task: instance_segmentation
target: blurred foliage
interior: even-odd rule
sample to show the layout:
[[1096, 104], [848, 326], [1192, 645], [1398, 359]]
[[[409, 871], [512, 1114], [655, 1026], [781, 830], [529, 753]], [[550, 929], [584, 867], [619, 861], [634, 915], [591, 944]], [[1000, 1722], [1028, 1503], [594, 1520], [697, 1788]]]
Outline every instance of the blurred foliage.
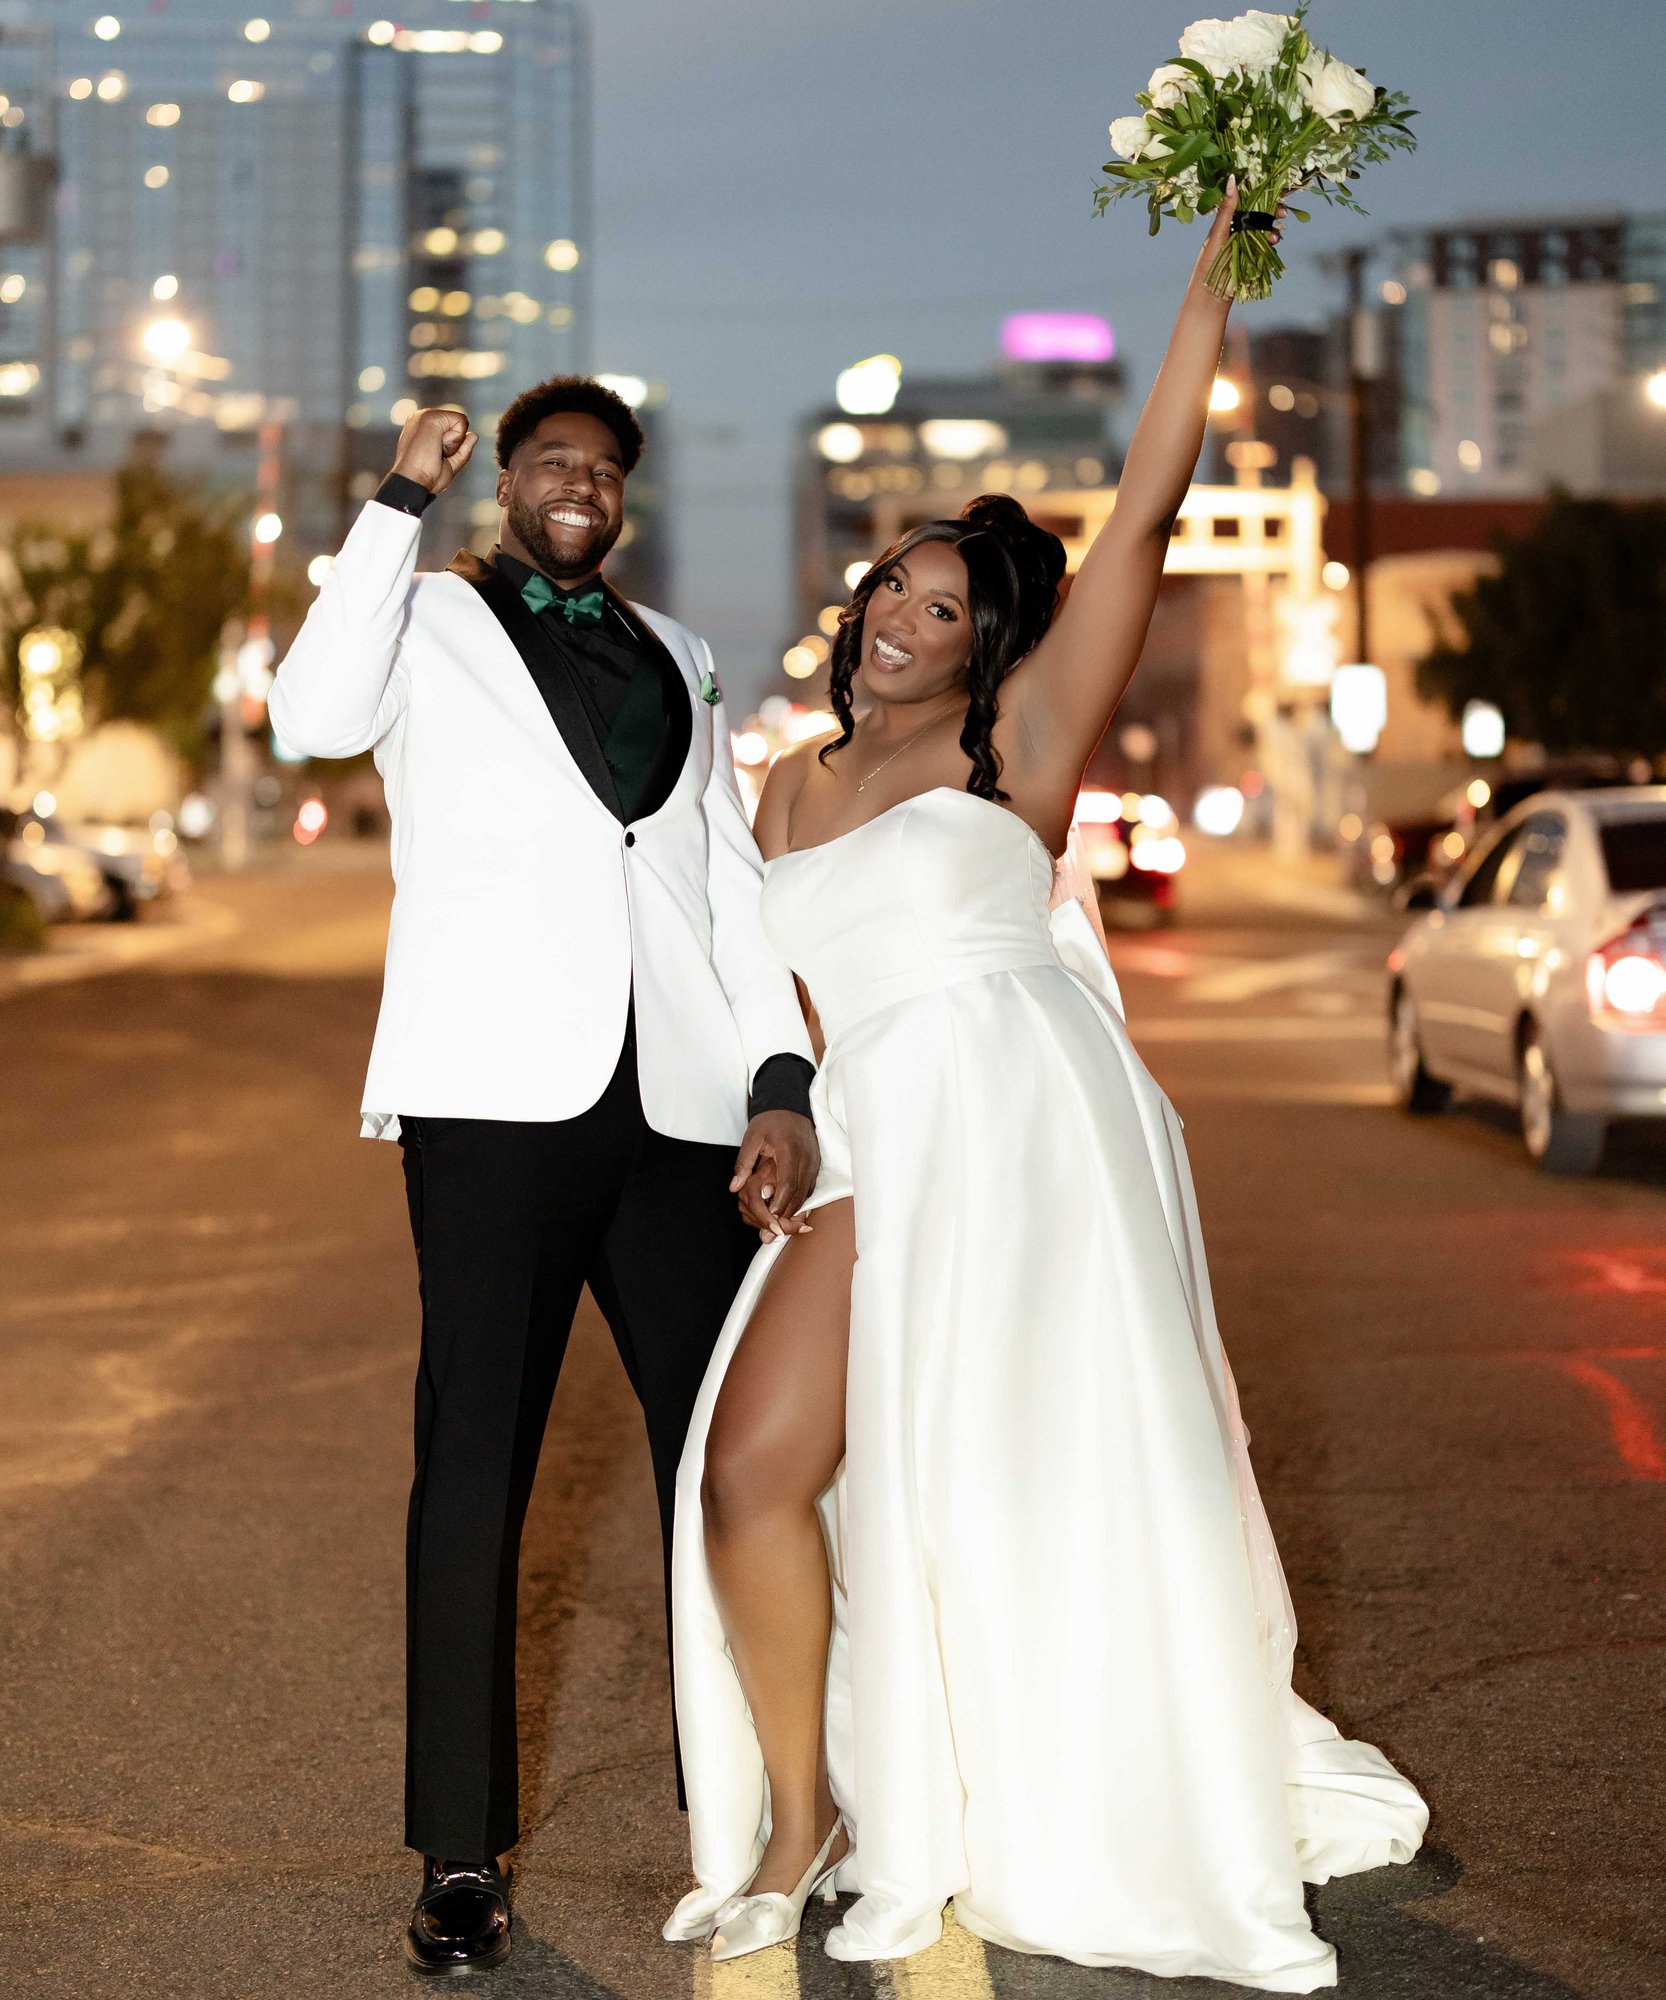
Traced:
[[1501, 568], [1453, 599], [1452, 616], [1417, 669], [1417, 690], [1426, 699], [1442, 701], [1456, 718], [1469, 700], [1489, 701], [1502, 710], [1510, 736], [1555, 752], [1600, 751], [1653, 758], [1666, 752], [1666, 504], [1625, 505], [1555, 492], [1542, 518], [1527, 534], [1494, 540]]
[[[46, 928], [32, 897], [20, 886], [0, 874], [0, 956], [38, 950], [46, 941]], [[4, 805], [0, 805], [0, 860], [4, 859], [16, 829], [17, 815]]]
[[23, 953], [40, 949], [45, 941], [46, 929], [33, 901], [25, 891], [11, 883], [0, 879], [0, 955]]
[[221, 630], [228, 619], [245, 613], [249, 599], [248, 500], [244, 495], [208, 495], [163, 471], [155, 444], [144, 440], [116, 476], [116, 504], [109, 524], [89, 531], [62, 532], [45, 523], [20, 523], [0, 546], [0, 663], [6, 706], [15, 716], [18, 702], [18, 648], [23, 635], [37, 626], [63, 627], [78, 636], [83, 646], [82, 686], [88, 725], [124, 719], [154, 726], [187, 755], [197, 751], [216, 667]]

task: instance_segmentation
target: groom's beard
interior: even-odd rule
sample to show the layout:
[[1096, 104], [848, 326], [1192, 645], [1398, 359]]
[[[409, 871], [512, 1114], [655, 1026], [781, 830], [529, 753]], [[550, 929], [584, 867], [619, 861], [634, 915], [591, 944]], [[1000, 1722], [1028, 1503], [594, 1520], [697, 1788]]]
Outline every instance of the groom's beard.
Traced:
[[554, 544], [538, 509], [525, 501], [513, 500], [507, 509], [507, 522], [522, 546], [541, 570], [556, 581], [582, 579], [598, 568], [618, 539], [623, 523], [603, 523], [585, 543], [579, 546], [568, 544], [558, 547]]

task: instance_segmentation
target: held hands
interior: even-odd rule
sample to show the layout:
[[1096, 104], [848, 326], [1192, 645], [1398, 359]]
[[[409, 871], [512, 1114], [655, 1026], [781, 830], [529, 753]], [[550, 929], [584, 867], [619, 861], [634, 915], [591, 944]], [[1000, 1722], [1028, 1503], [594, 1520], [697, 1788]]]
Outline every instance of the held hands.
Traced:
[[456, 410], [435, 408], [416, 411], [405, 423], [400, 434], [393, 471], [420, 484], [436, 495], [444, 491], [469, 461], [479, 439], [464, 414]]
[[815, 1185], [821, 1160], [813, 1122], [795, 1111], [762, 1112], [751, 1120], [737, 1156], [730, 1192], [738, 1194], [742, 1218], [758, 1229], [763, 1242], [812, 1230], [802, 1211]]

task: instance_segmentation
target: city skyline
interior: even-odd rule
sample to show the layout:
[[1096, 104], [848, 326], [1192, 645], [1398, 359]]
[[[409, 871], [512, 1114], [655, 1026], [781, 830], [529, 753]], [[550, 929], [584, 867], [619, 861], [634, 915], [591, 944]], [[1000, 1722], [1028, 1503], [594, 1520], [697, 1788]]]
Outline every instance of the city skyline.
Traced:
[[[387, 465], [389, 432], [416, 403], [466, 395], [485, 421], [528, 380], [588, 358], [589, 135], [587, 15], [564, 0], [404, 0], [397, 21], [363, 1], [263, 0], [264, 13], [211, 0], [175, 0], [101, 13], [61, 0], [16, 7], [0, 44], [0, 117], [8, 147], [54, 172], [39, 241], [8, 241], [0, 294], [0, 468], [106, 473], [145, 424], [169, 434], [169, 462], [235, 484], [264, 427], [260, 459], [277, 462], [292, 563], [327, 553]], [[436, 513], [435, 540], [479, 530], [492, 487], [489, 454]]]
[[[828, 399], [836, 371], [869, 352], [896, 352], [908, 375], [979, 374], [996, 357], [1003, 314], [1031, 307], [1105, 312], [1116, 328], [1134, 412], [1152, 376], [1198, 237], [1174, 226], [1148, 242], [1142, 214], [1092, 220], [1090, 192], [1110, 117], [1122, 113], [1195, 10], [1063, 1], [1023, 12], [978, 0], [852, 0], [835, 19], [773, 9], [761, 0], [719, 0], [695, 18], [664, 7], [597, 13], [598, 359], [667, 383], [678, 525], [678, 614], [705, 632], [734, 675], [761, 686], [776, 664], [789, 613], [792, 427]], [[1418, 153], [1375, 171], [1361, 187], [1369, 217], [1325, 213], [1285, 239], [1291, 273], [1270, 303], [1242, 314], [1248, 327], [1320, 322], [1339, 302], [1339, 286], [1318, 267], [1323, 252], [1469, 214], [1567, 213], [1666, 206], [1652, 139], [1652, 81], [1666, 61], [1666, 23], [1599, 0], [1575, 18], [1551, 13], [1524, 35], [1517, 10], [1331, 0], [1310, 18], [1315, 35], [1420, 106]], [[1590, 51], [1623, 49], [1625, 63], [1597, 62]]]
[[[807, 413], [827, 403], [835, 372], [867, 352], [898, 352], [907, 381], [987, 374], [1007, 311], [1058, 308], [1107, 313], [1129, 381], [1130, 421], [1154, 368], [1196, 239], [1173, 226], [1148, 243], [1137, 217], [1092, 221], [1088, 193], [1104, 130], [1181, 24], [1129, 6], [1092, 9], [1070, 0], [1023, 19], [981, 0], [856, 0], [833, 21], [780, 12], [754, 0], [721, 0], [696, 25], [665, 6], [596, 15], [597, 227], [527, 211], [525, 173], [498, 176], [518, 210], [513, 227], [469, 213], [454, 252], [375, 271], [360, 254], [397, 235], [371, 214], [387, 190], [360, 189], [352, 225], [358, 341], [384, 319], [376, 355], [355, 354], [313, 436], [291, 435], [286, 454], [314, 480], [339, 483], [344, 420], [355, 499], [391, 455], [391, 413], [401, 402], [397, 368], [457, 358], [497, 361], [498, 378], [433, 379], [486, 425], [524, 379], [579, 360], [664, 387], [651, 468], [655, 507], [670, 506], [676, 562], [669, 607], [705, 632], [743, 692], [768, 684], [792, 626], [792, 439]], [[1421, 151], [1366, 183], [1367, 219], [1324, 213], [1286, 244], [1292, 271], [1272, 302], [1239, 317], [1252, 330], [1322, 325], [1339, 299], [1324, 253], [1365, 240], [1383, 251], [1372, 279], [1392, 271], [1394, 235], [1490, 211], [1511, 215], [1658, 209], [1663, 191], [1643, 138], [1647, 44], [1666, 35], [1649, 22], [1626, 30], [1640, 59], [1599, 84], [1592, 69], [1547, 60], [1492, 19], [1419, 1], [1392, 14], [1336, 0], [1313, 29], [1419, 104]], [[419, 96], [463, 63], [506, 72], [521, 34], [574, 13], [559, 0], [413, 0], [394, 24], [373, 0], [273, 0], [264, 17], [190, 0], [105, 16], [70, 0], [18, 0], [7, 23], [52, 18], [68, 52], [55, 113], [64, 134], [66, 259], [94, 254], [69, 234], [102, 230], [97, 259], [132, 263], [116, 319], [200, 313], [206, 289], [236, 292], [232, 274], [167, 269], [206, 249], [166, 253], [160, 238], [184, 231], [189, 125], [127, 130], [153, 97], [140, 72], [196, 22], [225, 30], [189, 60], [206, 75], [234, 47], [253, 87], [284, 95], [285, 65], [311, 65], [296, 104], [327, 139], [333, 81], [317, 66], [357, 42], [354, 63]], [[538, 306], [578, 316], [593, 283], [600, 317], [586, 356], [581, 329], [480, 325], [485, 286], [465, 266], [470, 247], [503, 234], [503, 269], [548, 227], [568, 229], [577, 263], [564, 273], [539, 263]], [[237, 300], [227, 347], [268, 348], [291, 374], [320, 336], [298, 294]], [[1481, 114], [1511, 107], [1516, 131], [1560, 107], [1583, 131], [1577, 186], [1545, 147], [1477, 142]], [[438, 242], [471, 202], [459, 173], [412, 177], [411, 243]], [[110, 308], [67, 274], [60, 303], [66, 349], [111, 343]], [[550, 112], [536, 66], [517, 63], [508, 111], [472, 110], [523, 136], [527, 117]], [[270, 124], [278, 103], [242, 104], [215, 71], [213, 112], [229, 142]], [[433, 543], [487, 526], [489, 453], [468, 493], [435, 527]], [[55, 393], [60, 423], [96, 406], [90, 365], [67, 356]], [[76, 214], [77, 178], [103, 157], [127, 189], [103, 188], [94, 222]], [[8, 265], [27, 292], [1, 304], [25, 334], [38, 297], [25, 252]], [[441, 55], [436, 37], [469, 45], [508, 32], [504, 54]], [[399, 123], [398, 91], [362, 97], [361, 116]], [[0, 455], [20, 464], [26, 442], [15, 416], [0, 432]], [[375, 58], [427, 36], [435, 51], [385, 68]], [[154, 263], [175, 299], [133, 289]], [[585, 152], [576, 135], [568, 180], [581, 195]], [[1599, 0], [1586, 33], [1619, 18], [1612, 0]], [[186, 392], [219, 400], [238, 385], [204, 382]], [[123, 75], [119, 96], [100, 96], [110, 71]], [[285, 353], [281, 316], [300, 317]], [[22, 59], [15, 31], [0, 56]], [[403, 347], [432, 333], [431, 353]]]

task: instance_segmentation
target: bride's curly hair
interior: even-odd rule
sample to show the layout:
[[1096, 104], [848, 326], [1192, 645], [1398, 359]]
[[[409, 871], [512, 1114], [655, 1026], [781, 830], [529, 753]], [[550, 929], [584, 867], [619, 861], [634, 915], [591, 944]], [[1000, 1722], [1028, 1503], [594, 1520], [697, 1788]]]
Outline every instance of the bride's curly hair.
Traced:
[[924, 522], [886, 550], [862, 578], [842, 613], [831, 653], [830, 699], [841, 733], [818, 753], [823, 761], [850, 741], [854, 732], [852, 684], [860, 663], [863, 625], [870, 598], [898, 562], [923, 543], [938, 542], [958, 549], [967, 567], [972, 644], [965, 676], [968, 704], [959, 744], [973, 764], [966, 790], [992, 802], [1009, 796], [999, 788], [1000, 760], [991, 743], [999, 688], [1009, 673], [1043, 636], [1053, 616], [1067, 558], [1060, 539], [1031, 520], [1021, 503], [1007, 495], [984, 495], [969, 502], [959, 519]]

